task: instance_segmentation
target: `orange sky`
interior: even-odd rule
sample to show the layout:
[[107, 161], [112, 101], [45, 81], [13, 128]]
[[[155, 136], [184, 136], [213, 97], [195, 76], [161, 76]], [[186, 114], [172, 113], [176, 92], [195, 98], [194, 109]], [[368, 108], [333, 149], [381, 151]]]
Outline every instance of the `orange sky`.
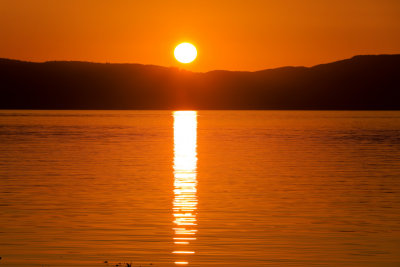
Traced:
[[[168, 66], [179, 66], [196, 71], [205, 71], [217, 69], [238, 70], [257, 70], [288, 65], [301, 65], [308, 66], [350, 57], [357, 54], [400, 53], [400, 0], [199, 0], [174, 1], [170, 0], [0, 0], [0, 57], [37, 61], [56, 60], [74, 60], [104, 62], [123, 62], [149, 64]], [[198, 57], [195, 62], [184, 66], [176, 62], [173, 57], [174, 46], [183, 41], [193, 42], [198, 49]]]

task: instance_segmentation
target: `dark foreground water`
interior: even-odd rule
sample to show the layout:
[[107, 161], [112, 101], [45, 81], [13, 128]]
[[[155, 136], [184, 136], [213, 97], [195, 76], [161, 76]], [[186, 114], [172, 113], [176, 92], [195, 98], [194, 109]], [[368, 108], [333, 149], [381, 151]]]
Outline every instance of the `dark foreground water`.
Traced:
[[130, 263], [134, 266], [266, 266], [400, 266], [400, 112], [228, 111], [170, 112], [166, 111], [0, 111], [0, 257], [0, 266], [114, 266], [118, 263]]

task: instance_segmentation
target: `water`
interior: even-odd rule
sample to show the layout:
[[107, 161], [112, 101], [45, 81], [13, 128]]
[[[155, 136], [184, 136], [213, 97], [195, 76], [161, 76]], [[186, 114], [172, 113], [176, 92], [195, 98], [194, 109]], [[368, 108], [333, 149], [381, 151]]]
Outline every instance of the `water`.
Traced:
[[173, 113], [169, 111], [0, 111], [0, 266], [114, 266], [118, 263], [131, 263], [135, 266], [299, 266], [400, 266], [400, 112], [294, 111], [206, 111]]

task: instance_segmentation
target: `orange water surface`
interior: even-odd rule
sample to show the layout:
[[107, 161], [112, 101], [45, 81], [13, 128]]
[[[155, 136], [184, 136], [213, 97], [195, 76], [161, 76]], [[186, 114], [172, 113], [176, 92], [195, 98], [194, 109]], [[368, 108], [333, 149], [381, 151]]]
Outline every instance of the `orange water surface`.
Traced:
[[400, 112], [394, 111], [35, 111], [2, 110], [0, 114], [0, 258], [0, 266], [110, 266], [131, 264], [135, 266], [361, 266], [400, 266]]

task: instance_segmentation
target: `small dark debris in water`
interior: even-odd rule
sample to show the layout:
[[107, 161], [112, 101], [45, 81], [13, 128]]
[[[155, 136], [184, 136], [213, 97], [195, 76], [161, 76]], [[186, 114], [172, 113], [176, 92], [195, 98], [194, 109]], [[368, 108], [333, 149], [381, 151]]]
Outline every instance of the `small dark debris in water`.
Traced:
[[107, 259], [105, 262], [104, 260], [104, 263], [108, 263]]

